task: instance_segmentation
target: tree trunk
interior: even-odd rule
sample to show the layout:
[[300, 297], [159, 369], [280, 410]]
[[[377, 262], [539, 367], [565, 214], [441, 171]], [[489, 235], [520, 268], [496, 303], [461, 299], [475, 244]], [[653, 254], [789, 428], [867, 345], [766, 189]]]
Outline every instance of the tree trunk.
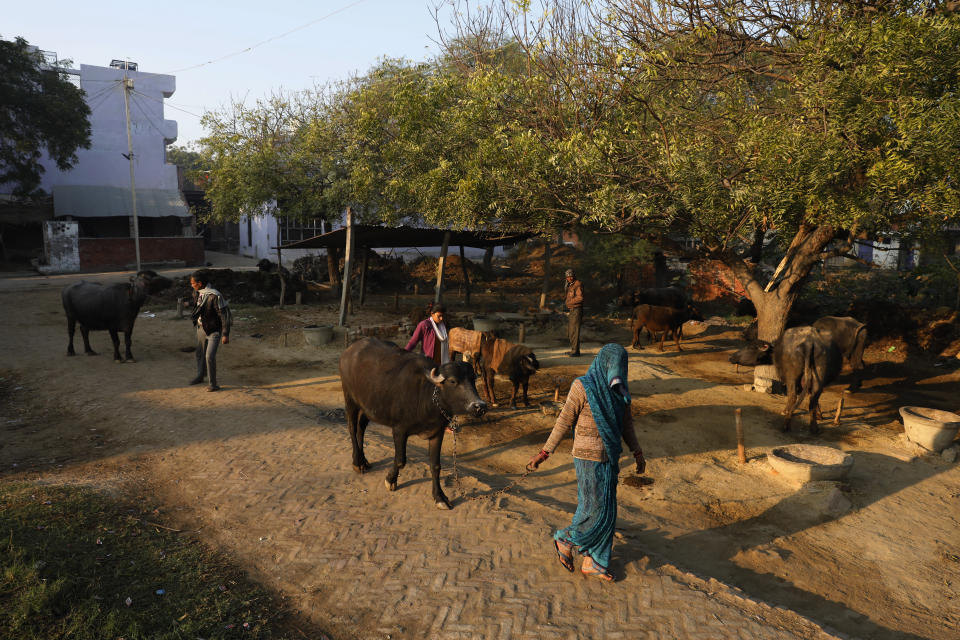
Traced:
[[331, 246], [327, 250], [328, 280], [329, 284], [339, 289], [340, 283], [339, 261], [340, 257], [338, 247]]
[[546, 302], [549, 291], [550, 284], [551, 266], [552, 242], [548, 236], [545, 244], [544, 251], [543, 277], [539, 307], [541, 310], [547, 307]]
[[494, 252], [494, 247], [486, 247], [485, 251], [482, 264], [485, 271], [489, 273], [492, 269], [492, 259]]
[[669, 272], [666, 259], [663, 253], [659, 251], [655, 252], [653, 257], [655, 284], [656, 288], [663, 288], [669, 286]]
[[465, 250], [463, 245], [460, 245], [459, 251], [463, 278], [464, 279], [465, 295], [465, 302], [468, 306], [470, 303], [470, 298], [471, 290], [470, 281], [466, 258], [465, 257]]
[[758, 338], [772, 343], [781, 336], [786, 327], [791, 308], [800, 290], [786, 291], [777, 290], [760, 294], [757, 298], [752, 300], [757, 310]]
[[366, 279], [368, 268], [370, 253], [372, 250], [366, 247], [361, 248], [363, 254], [359, 290], [359, 298], [358, 305], [362, 307], [364, 305], [365, 299]]
[[790, 311], [799, 293], [805, 278], [819, 261], [828, 255], [839, 255], [839, 251], [824, 253], [827, 246], [835, 237], [835, 229], [831, 226], [819, 226], [803, 225], [796, 233], [785, 255], [770, 281], [765, 285], [756, 279], [756, 265], [731, 253], [722, 254], [721, 259], [733, 272], [735, 277], [746, 290], [749, 297], [757, 309], [758, 329], [758, 338], [770, 342], [777, 341], [785, 329]]
[[436, 305], [440, 303], [442, 299], [443, 283], [445, 263], [448, 251], [450, 236], [451, 235], [448, 230], [444, 235], [441, 250], [441, 254], [438, 260], [437, 271], [437, 276], [435, 288], [434, 304]]

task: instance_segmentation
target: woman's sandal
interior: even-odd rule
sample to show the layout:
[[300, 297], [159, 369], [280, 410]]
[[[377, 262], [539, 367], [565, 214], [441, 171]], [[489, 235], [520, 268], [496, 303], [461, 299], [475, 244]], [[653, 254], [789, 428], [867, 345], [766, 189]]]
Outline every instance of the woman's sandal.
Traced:
[[573, 556], [572, 553], [573, 545], [566, 543], [564, 543], [567, 548], [567, 552], [565, 553], [561, 550], [559, 540], [554, 539], [555, 548], [559, 562], [568, 572], [574, 572]]
[[614, 581], [614, 576], [608, 570], [597, 563], [589, 556], [585, 556], [581, 571], [583, 577], [595, 577], [602, 580], [610, 582]]

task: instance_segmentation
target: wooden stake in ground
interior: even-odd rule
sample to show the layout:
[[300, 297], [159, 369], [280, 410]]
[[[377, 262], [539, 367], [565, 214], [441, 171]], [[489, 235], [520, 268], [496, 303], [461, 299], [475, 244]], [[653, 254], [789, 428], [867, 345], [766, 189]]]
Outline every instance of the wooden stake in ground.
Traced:
[[738, 407], [735, 411], [736, 432], [739, 463], [743, 464], [747, 463], [745, 452], [744, 439], [744, 435], [742, 423], [742, 409]]
[[521, 321], [518, 328], [518, 343], [522, 344], [525, 340], [525, 324]]
[[839, 423], [846, 395], [849, 393], [849, 390], [844, 390], [841, 394], [838, 403], [835, 416], [833, 422], [834, 425], [838, 425]]

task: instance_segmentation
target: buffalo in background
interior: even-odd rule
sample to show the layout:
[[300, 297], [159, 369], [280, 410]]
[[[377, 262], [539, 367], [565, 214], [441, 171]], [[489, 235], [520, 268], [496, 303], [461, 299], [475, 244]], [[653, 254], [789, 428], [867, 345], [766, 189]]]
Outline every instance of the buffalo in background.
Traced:
[[432, 360], [421, 354], [406, 351], [391, 343], [372, 338], [364, 338], [353, 343], [341, 354], [339, 365], [346, 417], [351, 439], [354, 470], [361, 474], [370, 468], [363, 450], [364, 431], [371, 420], [392, 428], [396, 456], [384, 482], [390, 491], [396, 491], [399, 471], [406, 463], [406, 448], [409, 435], [420, 435], [428, 440], [433, 499], [438, 508], [451, 509], [451, 504], [439, 486], [440, 454], [445, 431], [456, 415], [468, 414], [478, 417], [485, 413], [487, 406], [478, 396], [475, 384], [476, 377], [472, 368], [464, 362], [448, 362], [437, 367]]
[[[101, 284], [82, 281], [67, 286], [60, 292], [66, 316], [69, 341], [67, 355], [75, 355], [73, 342], [76, 324], [79, 323], [86, 355], [97, 355], [90, 346], [89, 330], [108, 330], [113, 343], [115, 361], [135, 362], [131, 349], [132, 332], [136, 318], [143, 303], [148, 295], [157, 293], [171, 286], [172, 281], [149, 270], [139, 272], [127, 282], [105, 286]], [[121, 360], [118, 331], [124, 333], [125, 357]]]
[[651, 335], [661, 331], [659, 349], [663, 352], [663, 345], [667, 332], [672, 332], [678, 351], [683, 351], [680, 345], [683, 324], [689, 320], [703, 320], [703, 316], [693, 307], [688, 305], [680, 309], [663, 306], [657, 306], [646, 304], [640, 304], [633, 310], [632, 327], [633, 339], [632, 348], [639, 349], [640, 337], [641, 330], [646, 329], [648, 336], [648, 340], [652, 341]]
[[481, 375], [487, 397], [491, 404], [496, 405], [494, 383], [496, 374], [507, 377], [513, 385], [513, 392], [511, 397], [510, 406], [515, 409], [519, 389], [522, 385], [524, 405], [529, 407], [528, 388], [530, 376], [539, 371], [540, 365], [533, 351], [525, 345], [511, 343], [502, 339], [497, 338], [484, 340], [481, 344], [480, 358], [479, 363]]

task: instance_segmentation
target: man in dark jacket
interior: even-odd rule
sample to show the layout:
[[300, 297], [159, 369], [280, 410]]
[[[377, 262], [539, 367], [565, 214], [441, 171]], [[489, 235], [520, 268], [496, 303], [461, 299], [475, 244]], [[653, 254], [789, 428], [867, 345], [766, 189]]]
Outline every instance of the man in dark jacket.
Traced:
[[195, 305], [192, 317], [196, 328], [197, 342], [196, 352], [197, 376], [190, 381], [190, 385], [201, 384], [208, 373], [210, 384], [208, 390], [212, 392], [219, 390], [216, 373], [216, 354], [220, 344], [228, 344], [232, 320], [232, 316], [226, 300], [218, 290], [209, 287], [209, 273], [200, 269], [190, 276], [190, 285], [194, 289]]
[[574, 269], [567, 269], [565, 273], [566, 280], [565, 285], [565, 305], [569, 312], [568, 336], [570, 344], [570, 350], [567, 355], [575, 357], [580, 357], [580, 330], [583, 314], [583, 294], [582, 283], [575, 276]]

